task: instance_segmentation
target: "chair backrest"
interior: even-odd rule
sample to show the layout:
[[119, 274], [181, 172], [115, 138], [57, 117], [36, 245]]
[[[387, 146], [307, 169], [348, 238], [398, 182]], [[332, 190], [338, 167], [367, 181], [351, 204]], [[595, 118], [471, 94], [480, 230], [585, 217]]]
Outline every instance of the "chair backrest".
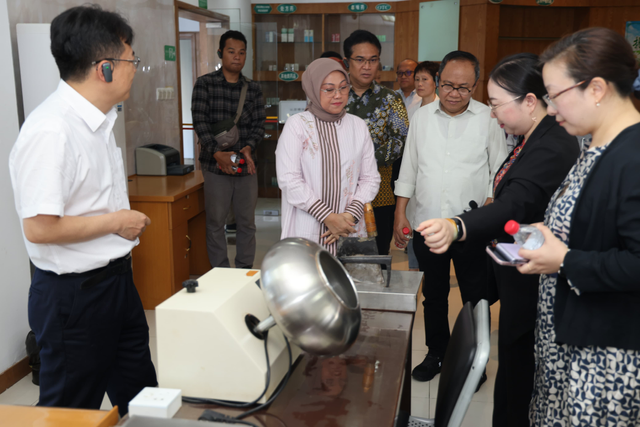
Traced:
[[489, 306], [487, 300], [481, 300], [474, 309], [469, 301], [465, 304], [457, 318], [442, 364], [437, 397], [434, 423], [434, 427], [460, 427], [489, 358], [490, 346]]

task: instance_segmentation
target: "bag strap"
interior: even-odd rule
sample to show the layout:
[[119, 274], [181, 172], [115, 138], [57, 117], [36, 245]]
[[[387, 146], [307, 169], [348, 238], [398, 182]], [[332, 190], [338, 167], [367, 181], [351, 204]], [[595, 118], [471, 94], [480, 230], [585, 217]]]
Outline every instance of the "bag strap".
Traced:
[[242, 89], [237, 110], [235, 119], [234, 120], [234, 124], [237, 124], [242, 112], [244, 103], [245, 101], [248, 88], [248, 83], [245, 79]]

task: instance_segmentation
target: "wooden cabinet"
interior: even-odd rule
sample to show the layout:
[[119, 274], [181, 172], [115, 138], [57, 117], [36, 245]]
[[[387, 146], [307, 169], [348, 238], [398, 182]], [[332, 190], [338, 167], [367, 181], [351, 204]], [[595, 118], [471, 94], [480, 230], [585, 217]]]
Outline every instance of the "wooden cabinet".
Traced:
[[325, 51], [334, 51], [343, 56], [343, 42], [354, 30], [363, 29], [373, 32], [379, 38], [382, 48], [380, 59], [383, 70], [381, 74], [381, 84], [392, 88], [396, 79], [395, 66], [400, 60], [394, 57], [395, 47], [396, 21], [395, 14], [398, 7], [395, 2], [389, 3], [366, 2], [362, 3], [309, 3], [292, 5], [286, 4], [252, 4], [253, 39], [254, 43], [253, 79], [260, 83], [265, 101], [267, 117], [265, 132], [267, 136], [258, 147], [258, 179], [259, 197], [280, 197], [276, 174], [274, 153], [283, 124], [279, 116], [280, 101], [305, 100], [306, 96], [301, 85], [302, 77], [307, 66]]
[[188, 279], [190, 275], [202, 275], [211, 269], [208, 259], [206, 247], [206, 221], [204, 209], [203, 177], [201, 171], [196, 171], [184, 176], [168, 176], [164, 177], [144, 176], [132, 176], [129, 180], [129, 197], [131, 209], [143, 212], [152, 220], [140, 239], [140, 243], [132, 252], [133, 272], [134, 280], [145, 309], [152, 309], [182, 288], [182, 282]]

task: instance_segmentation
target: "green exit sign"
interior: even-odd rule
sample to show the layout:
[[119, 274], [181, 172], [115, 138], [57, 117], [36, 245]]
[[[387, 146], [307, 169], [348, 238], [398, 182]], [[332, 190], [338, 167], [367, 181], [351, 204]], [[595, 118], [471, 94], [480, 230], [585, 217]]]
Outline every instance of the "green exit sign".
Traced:
[[208, 9], [208, 0], [198, 0], [198, 4], [200, 8]]
[[355, 12], [357, 13], [366, 11], [368, 7], [368, 5], [364, 3], [352, 3], [348, 5], [348, 10], [351, 12]]
[[165, 57], [165, 61], [176, 61], [176, 47], [174, 46], [165, 45], [164, 48]]
[[387, 3], [381, 3], [377, 5], [376, 5], [375, 9], [378, 11], [383, 12], [388, 11], [391, 9], [391, 5]]

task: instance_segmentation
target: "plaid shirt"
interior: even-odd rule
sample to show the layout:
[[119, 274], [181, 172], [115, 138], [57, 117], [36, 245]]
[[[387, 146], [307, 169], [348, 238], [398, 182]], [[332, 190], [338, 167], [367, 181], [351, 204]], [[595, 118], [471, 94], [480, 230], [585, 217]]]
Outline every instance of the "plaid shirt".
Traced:
[[[225, 174], [218, 167], [217, 163], [213, 156], [220, 149], [217, 145], [211, 126], [217, 122], [235, 117], [244, 79], [249, 84], [241, 116], [236, 125], [239, 132], [239, 141], [233, 146], [224, 151], [238, 151], [247, 146], [252, 147], [252, 156], [257, 165], [256, 153], [257, 145], [262, 141], [265, 131], [264, 127], [266, 116], [261, 88], [259, 84], [241, 75], [238, 83], [228, 83], [221, 69], [198, 78], [193, 89], [192, 100], [192, 113], [194, 128], [201, 145], [200, 160], [202, 169], [218, 174]], [[245, 176], [249, 174], [247, 168], [243, 167], [241, 172], [232, 176]]]

